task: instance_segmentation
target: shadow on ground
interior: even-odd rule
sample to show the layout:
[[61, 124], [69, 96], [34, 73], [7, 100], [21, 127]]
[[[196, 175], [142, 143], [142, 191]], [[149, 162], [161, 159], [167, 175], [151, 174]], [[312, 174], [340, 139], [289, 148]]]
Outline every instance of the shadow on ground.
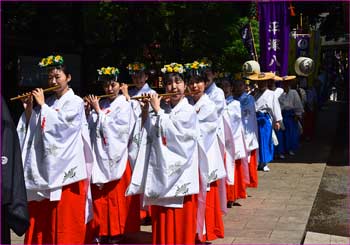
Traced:
[[[331, 143], [332, 148], [331, 148], [327, 163], [314, 204], [307, 224], [306, 231], [309, 231], [334, 235], [350, 237], [350, 217], [349, 196], [350, 188], [349, 177], [350, 173], [349, 158], [349, 110], [347, 103], [334, 103], [329, 105], [329, 110], [338, 109], [338, 117], [337, 124], [324, 124], [319, 130], [323, 128], [324, 131], [332, 127], [336, 127], [336, 133], [334, 139], [328, 139]], [[321, 135], [321, 139], [323, 133], [322, 131], [318, 131]]]
[[152, 244], [152, 234], [151, 232], [139, 231], [141, 232], [131, 234], [127, 234], [126, 237], [120, 244]]

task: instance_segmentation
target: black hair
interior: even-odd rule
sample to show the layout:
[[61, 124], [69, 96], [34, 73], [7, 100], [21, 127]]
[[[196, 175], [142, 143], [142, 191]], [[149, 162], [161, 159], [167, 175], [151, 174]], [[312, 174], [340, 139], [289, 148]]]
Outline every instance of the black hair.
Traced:
[[98, 77], [98, 81], [103, 82], [109, 82], [113, 81], [118, 82], [117, 79], [118, 81], [118, 76], [110, 75], [99, 75]]
[[191, 79], [193, 79], [197, 81], [205, 81], [203, 82], [208, 83], [209, 81], [207, 74], [205, 71], [205, 69], [201, 69], [199, 70], [190, 70], [186, 72], [186, 74], [185, 78], [187, 83], [189, 83]]
[[164, 74], [163, 75], [163, 83], [165, 86], [167, 82], [171, 80], [175, 77], [175, 79], [179, 79], [179, 77], [182, 81], [186, 81], [184, 79], [184, 75], [179, 73], [166, 73]]
[[71, 71], [68, 69], [66, 65], [61, 65], [57, 66], [50, 66], [45, 69], [47, 69], [47, 73], [49, 73], [53, 70], [55, 69], [62, 70], [65, 74], [66, 76], [71, 75], [72, 75]]

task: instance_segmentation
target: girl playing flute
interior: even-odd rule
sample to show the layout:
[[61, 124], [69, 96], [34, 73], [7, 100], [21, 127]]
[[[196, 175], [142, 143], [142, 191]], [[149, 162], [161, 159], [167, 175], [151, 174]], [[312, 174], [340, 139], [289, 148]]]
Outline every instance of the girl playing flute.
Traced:
[[149, 99], [144, 102], [151, 104], [152, 109], [149, 111], [146, 104], [144, 112], [148, 114], [141, 143], [140, 152], [137, 158], [131, 183], [128, 189], [128, 194], [144, 193], [144, 205], [151, 205], [153, 244], [194, 244], [196, 235], [197, 205], [197, 194], [199, 190], [198, 161], [197, 136], [197, 116], [193, 107], [188, 102], [184, 95], [186, 87], [183, 76], [184, 69], [182, 65], [173, 62], [162, 69], [165, 84], [166, 92], [179, 93], [170, 97], [167, 103], [156, 94], [151, 94]]
[[[75, 94], [68, 84], [71, 80], [71, 74], [65, 64], [62, 56], [57, 55], [43, 58], [39, 64], [42, 68], [47, 69], [49, 86], [61, 85], [52, 96], [45, 98], [42, 89], [37, 88], [32, 91], [32, 95], [23, 99], [24, 112], [21, 117], [17, 128], [21, 145], [25, 180], [29, 204], [30, 226], [26, 234], [24, 243], [29, 244], [83, 244], [85, 237], [85, 223], [91, 215], [88, 203], [89, 180], [93, 159], [84, 108], [83, 100]], [[33, 100], [37, 101], [37, 106], [33, 107]]]
[[115, 67], [103, 67], [97, 70], [99, 76], [98, 80], [101, 84], [108, 98], [100, 100], [97, 96], [91, 95], [87, 96], [87, 100], [93, 110], [90, 113], [88, 119], [92, 144], [96, 160], [92, 172], [92, 192], [94, 211], [94, 217], [88, 228], [89, 233], [94, 238], [89, 242], [110, 243], [116, 243], [121, 241], [124, 237], [124, 233], [137, 232], [140, 230], [139, 215], [139, 196], [126, 197], [125, 192], [126, 188], [130, 181], [131, 175], [131, 167], [128, 158], [128, 144], [132, 109], [130, 104], [124, 95], [118, 95], [121, 88], [125, 94], [127, 91], [127, 85], [120, 86], [118, 80], [119, 70]]
[[[130, 136], [128, 149], [129, 151], [129, 158], [132, 168], [134, 167], [137, 155], [139, 151], [142, 132], [143, 124], [141, 116], [142, 112], [140, 102], [136, 100], [132, 100], [131, 102], [133, 114], [131, 120]], [[137, 96], [146, 95], [152, 93], [156, 93], [146, 82], [148, 78], [147, 69], [144, 63], [137, 62], [133, 62], [128, 65], [127, 68], [132, 79], [132, 82], [137, 86], [131, 88], [129, 92], [130, 96]], [[143, 207], [140, 211], [141, 224], [146, 225], [151, 224], [151, 218], [150, 211], [149, 207]]]
[[190, 89], [193, 94], [190, 99], [190, 103], [194, 105], [199, 123], [198, 147], [199, 149], [199, 168], [201, 181], [200, 182], [200, 192], [198, 196], [198, 210], [197, 221], [198, 227], [197, 229], [199, 242], [204, 242], [213, 240], [224, 237], [224, 228], [220, 204], [219, 185], [218, 180], [224, 178], [226, 174], [224, 162], [222, 158], [217, 135], [218, 119], [218, 115], [215, 104], [209, 99], [208, 95], [204, 93], [206, 84], [209, 80], [205, 71], [209, 64], [196, 62], [185, 64], [188, 83]]

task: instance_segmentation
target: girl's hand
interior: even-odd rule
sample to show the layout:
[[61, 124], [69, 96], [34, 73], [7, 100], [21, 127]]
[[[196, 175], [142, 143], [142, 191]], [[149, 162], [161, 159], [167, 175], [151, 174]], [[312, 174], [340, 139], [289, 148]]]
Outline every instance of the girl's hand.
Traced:
[[45, 99], [44, 95], [43, 90], [42, 88], [37, 88], [33, 90], [32, 93], [37, 103], [37, 104], [41, 106], [45, 104]]
[[95, 113], [99, 113], [101, 110], [99, 104], [99, 102], [100, 98], [94, 95], [89, 95], [87, 96], [90, 106], [91, 104], [91, 107], [97, 112]]
[[[32, 110], [33, 106], [33, 96], [31, 95], [26, 97], [25, 97], [21, 99], [23, 106], [25, 110]], [[23, 95], [30, 94], [32, 93], [24, 93], [26, 94], [21, 94]]]
[[[139, 101], [142, 111], [143, 112], [147, 112], [148, 114], [149, 106], [149, 97], [148, 99], [147, 97]], [[148, 96], [148, 94], [141, 94], [141, 96]]]
[[168, 104], [170, 103], [171, 98], [168, 96], [164, 98], [162, 98], [165, 103]]
[[148, 95], [150, 96], [150, 103], [153, 109], [156, 113], [158, 113], [160, 109], [160, 103], [162, 99], [162, 97], [161, 97], [157, 94], [152, 94]]
[[127, 101], [130, 101], [130, 96], [128, 92], [128, 85], [123, 83], [122, 84], [121, 88], [120, 86], [120, 90], [121, 90], [123, 95], [125, 96]]

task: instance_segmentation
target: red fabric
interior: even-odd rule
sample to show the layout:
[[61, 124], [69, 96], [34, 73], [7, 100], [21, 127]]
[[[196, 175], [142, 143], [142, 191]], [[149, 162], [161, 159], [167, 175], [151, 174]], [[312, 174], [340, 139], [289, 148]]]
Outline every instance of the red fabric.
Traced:
[[246, 198], [247, 195], [246, 190], [246, 185], [244, 182], [244, 173], [243, 166], [241, 162], [241, 159], [237, 159], [239, 160], [235, 160], [235, 168], [234, 181], [234, 185], [226, 185], [227, 195], [227, 201], [231, 201], [235, 202], [238, 199], [242, 198]]
[[121, 179], [119, 180], [109, 182], [103, 185], [101, 190], [97, 185], [93, 184], [91, 185], [94, 211], [94, 216], [92, 221], [88, 225], [89, 238], [87, 238], [87, 242], [95, 237], [102, 236], [115, 236], [126, 233], [136, 232], [140, 231], [140, 213], [139, 215], [140, 206], [139, 195], [129, 196], [125, 196], [126, 190], [130, 182], [131, 176], [131, 168], [129, 162], [128, 163], [126, 169]]
[[249, 165], [249, 171], [250, 183], [246, 185], [248, 186], [246, 187], [250, 187], [257, 188], [258, 186], [258, 179], [257, 162], [257, 150], [252, 150], [251, 153]]
[[86, 180], [81, 181], [62, 187], [61, 201], [50, 201], [47, 199], [38, 202], [34, 201], [29, 202], [30, 227], [26, 233], [24, 241], [25, 244], [83, 244], [85, 237], [85, 212], [86, 190]]
[[[140, 216], [141, 220], [147, 217], [150, 217], [151, 215], [151, 210], [150, 206], [144, 207], [143, 208], [141, 204], [140, 206], [141, 206], [140, 212]], [[141, 197], [140, 195], [140, 199], [142, 199]]]
[[237, 200], [239, 198], [237, 198], [235, 193], [235, 189], [234, 185], [230, 185], [226, 184], [226, 191], [227, 201], [231, 201], [233, 202]]
[[197, 195], [184, 196], [184, 201], [183, 208], [174, 208], [158, 206], [151, 206], [152, 220], [152, 230], [153, 244], [194, 244], [196, 235], [197, 209]]
[[206, 229], [206, 233], [203, 237], [203, 241], [202, 242], [215, 240], [215, 239], [224, 237], [224, 226], [222, 218], [222, 214], [220, 204], [219, 190], [218, 185], [218, 181], [217, 181], [210, 183], [210, 191], [207, 192], [206, 199], [205, 222]]

